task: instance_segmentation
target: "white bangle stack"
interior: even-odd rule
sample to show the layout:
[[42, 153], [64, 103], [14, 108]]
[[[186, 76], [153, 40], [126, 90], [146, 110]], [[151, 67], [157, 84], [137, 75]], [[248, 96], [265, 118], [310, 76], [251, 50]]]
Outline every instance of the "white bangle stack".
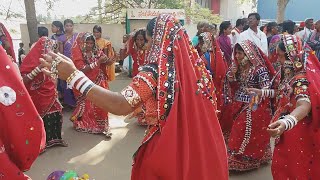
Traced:
[[92, 69], [96, 68], [98, 66], [97, 62], [92, 62], [94, 63], [89, 64], [89, 67]]
[[28, 75], [27, 73], [27, 77], [31, 80], [33, 80], [41, 71], [42, 70], [38, 67], [36, 67], [36, 68], [32, 70]]
[[289, 114], [289, 115], [284, 116], [281, 120], [280, 118], [279, 121], [283, 122], [285, 124], [286, 128], [286, 130], [290, 130], [291, 129], [295, 126], [297, 125], [298, 121], [298, 119], [294, 116]]
[[84, 73], [78, 70], [76, 70], [69, 76], [67, 80], [68, 86], [68, 88], [76, 88], [81, 93], [85, 95], [87, 95], [89, 92], [95, 85]]
[[274, 90], [272, 89], [261, 89], [262, 97], [263, 98], [267, 98], [265, 97], [272, 98], [274, 97]]

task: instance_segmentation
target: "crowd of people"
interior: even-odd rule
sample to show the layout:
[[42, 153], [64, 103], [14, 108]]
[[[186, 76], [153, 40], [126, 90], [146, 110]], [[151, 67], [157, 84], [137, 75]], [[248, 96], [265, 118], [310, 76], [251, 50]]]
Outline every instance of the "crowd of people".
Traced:
[[[257, 13], [252, 13], [246, 18], [237, 20], [234, 28], [229, 21], [223, 21], [219, 27], [215, 24], [200, 22], [197, 26], [198, 31], [195, 37], [190, 38], [180, 22], [170, 15], [162, 14], [150, 21], [147, 26], [123, 37], [123, 45], [119, 52], [119, 59], [123, 60], [129, 56], [133, 59], [132, 82], [119, 93], [110, 91], [107, 83], [115, 79], [115, 62], [118, 57], [111, 42], [101, 37], [102, 30], [101, 26], [94, 26], [92, 32], [74, 33], [72, 20], [68, 19], [63, 22], [55, 21], [52, 24], [53, 37], [48, 38], [48, 28], [38, 27], [39, 39], [25, 56], [21, 44], [17, 63], [14, 53], [10, 35], [2, 24], [0, 31], [1, 76], [9, 78], [0, 78], [0, 105], [1, 110], [0, 127], [0, 159], [11, 166], [0, 165], [0, 177], [20, 179], [29, 179], [21, 171], [27, 170], [38, 155], [53, 146], [68, 146], [61, 136], [62, 122], [62, 110], [64, 106], [74, 110], [70, 119], [76, 131], [112, 136], [108, 120], [108, 113], [119, 115], [133, 114], [137, 118], [140, 125], [146, 125], [147, 130], [140, 146], [134, 156], [131, 180], [179, 179], [194, 180], [228, 179], [228, 171], [247, 171], [259, 168], [272, 161], [271, 167], [273, 178], [277, 180], [290, 179], [316, 179], [320, 177], [320, 173], [317, 169], [320, 164], [320, 136], [319, 132], [320, 100], [320, 62], [320, 20], [313, 24], [313, 19], [309, 18], [298, 27], [293, 21], [287, 20], [280, 24], [273, 22], [259, 28], [261, 16]], [[18, 119], [23, 119], [18, 134], [8, 127]], [[275, 138], [274, 152], [271, 149], [270, 138]]]

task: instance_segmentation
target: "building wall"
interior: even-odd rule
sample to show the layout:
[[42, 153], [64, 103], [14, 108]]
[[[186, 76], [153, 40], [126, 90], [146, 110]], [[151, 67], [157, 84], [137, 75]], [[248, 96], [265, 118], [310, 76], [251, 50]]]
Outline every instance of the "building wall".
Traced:
[[[316, 19], [320, 19], [320, 13], [318, 13], [320, 5], [320, 0], [290, 0], [287, 6], [285, 14], [285, 19], [290, 19], [294, 21], [304, 21], [307, 17], [312, 17]], [[258, 3], [258, 11], [264, 20], [265, 19], [276, 19], [277, 11], [277, 0], [259, 0]]]
[[194, 0], [192, 1], [199, 4], [203, 7], [208, 8], [212, 10], [214, 14], [219, 14], [222, 18], [224, 20], [230, 20], [234, 25], [236, 21], [239, 18], [247, 17], [249, 13], [253, 12], [251, 3], [245, 3], [241, 4], [236, 0]]
[[[107, 38], [105, 37], [109, 37], [116, 51], [118, 51], [122, 45], [122, 38], [126, 31], [125, 30], [125, 25], [119, 24], [99, 24], [102, 28], [102, 37]], [[26, 24], [22, 24], [20, 25], [21, 35], [21, 41], [25, 44], [25, 48], [28, 52], [29, 48], [28, 45], [30, 41], [28, 33], [28, 29]], [[75, 24], [74, 29], [75, 32], [92, 32], [92, 27], [97, 24]], [[132, 32], [134, 29], [145, 28], [148, 22], [148, 20], [131, 20], [130, 24], [131, 26], [130, 28]], [[184, 26], [186, 29], [191, 39], [197, 32], [196, 26], [195, 24], [189, 24], [191, 25], [186, 25]], [[50, 33], [49, 36], [50, 38], [52, 34], [51, 31], [51, 24], [42, 24], [38, 26], [44, 26], [48, 28]], [[15, 50], [19, 48], [15, 47]]]
[[230, 20], [234, 25], [236, 21], [239, 18], [247, 17], [250, 12], [251, 14], [252, 10], [252, 6], [250, 3], [246, 3], [242, 4], [238, 3], [237, 0], [220, 0], [220, 14], [224, 21], [225, 20]]

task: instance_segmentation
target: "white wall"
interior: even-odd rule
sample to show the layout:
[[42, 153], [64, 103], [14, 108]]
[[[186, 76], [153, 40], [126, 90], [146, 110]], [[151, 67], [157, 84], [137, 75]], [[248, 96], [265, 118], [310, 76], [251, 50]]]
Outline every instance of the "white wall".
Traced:
[[[252, 12], [252, 7], [251, 3], [246, 3], [242, 4], [238, 3], [238, 0], [221, 0], [220, 9], [220, 14], [224, 21], [225, 20], [230, 20], [234, 25], [238, 18], [243, 18], [248, 16], [248, 14]], [[244, 15], [243, 13], [244, 10]]]
[[[125, 25], [119, 24], [99, 24], [102, 28], [102, 37], [109, 37], [116, 51], [118, 51], [120, 48], [122, 44], [122, 38], [126, 31], [125, 30]], [[20, 25], [21, 33], [21, 41], [25, 44], [25, 48], [28, 52], [28, 45], [30, 41], [28, 33], [27, 25], [26, 24], [22, 24]], [[74, 29], [75, 32], [92, 32], [92, 28], [97, 24], [75, 24]], [[134, 20], [136, 21], [131, 21], [130, 26], [132, 32], [134, 29], [145, 28], [148, 22], [148, 20]], [[195, 35], [197, 31], [196, 26], [195, 24], [191, 24], [189, 25], [185, 25], [185, 27], [190, 38], [192, 39]], [[38, 26], [44, 26], [48, 28], [49, 30], [49, 36], [50, 38], [52, 34], [51, 31], [51, 24], [42, 24]], [[15, 47], [15, 51], [17, 48], [19, 47]]]

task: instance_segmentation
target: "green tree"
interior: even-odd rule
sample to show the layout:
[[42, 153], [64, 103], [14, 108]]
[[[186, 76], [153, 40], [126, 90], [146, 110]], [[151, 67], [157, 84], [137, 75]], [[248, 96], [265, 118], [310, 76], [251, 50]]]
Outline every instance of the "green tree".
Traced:
[[12, 7], [12, 0], [9, 0], [11, 1], [7, 4], [1, 4], [0, 2], [0, 16], [3, 16], [5, 20], [8, 20], [12, 18], [23, 18], [24, 16], [20, 13], [14, 11]]
[[112, 2], [105, 0], [104, 6], [101, 6], [101, 0], [98, 0], [98, 5], [92, 9], [90, 13], [84, 18], [83, 22], [97, 21], [99, 18], [99, 22], [108, 23], [120, 23], [125, 21], [125, 14], [127, 8], [141, 8], [148, 9], [152, 8], [157, 9], [185, 9], [187, 17], [193, 20], [193, 22], [197, 22], [204, 19], [208, 20], [208, 21], [217, 23], [221, 21], [219, 16], [213, 14], [213, 12], [206, 8], [202, 8], [200, 5], [196, 4], [190, 6], [190, 3], [187, 3], [183, 0], [115, 0]]
[[221, 18], [217, 15], [214, 15], [212, 11], [206, 8], [202, 8], [198, 3], [191, 5], [191, 7], [185, 6], [185, 9], [187, 17], [191, 19], [193, 23], [197, 23], [200, 21], [206, 20], [207, 21], [211, 23], [219, 24], [221, 22]]

